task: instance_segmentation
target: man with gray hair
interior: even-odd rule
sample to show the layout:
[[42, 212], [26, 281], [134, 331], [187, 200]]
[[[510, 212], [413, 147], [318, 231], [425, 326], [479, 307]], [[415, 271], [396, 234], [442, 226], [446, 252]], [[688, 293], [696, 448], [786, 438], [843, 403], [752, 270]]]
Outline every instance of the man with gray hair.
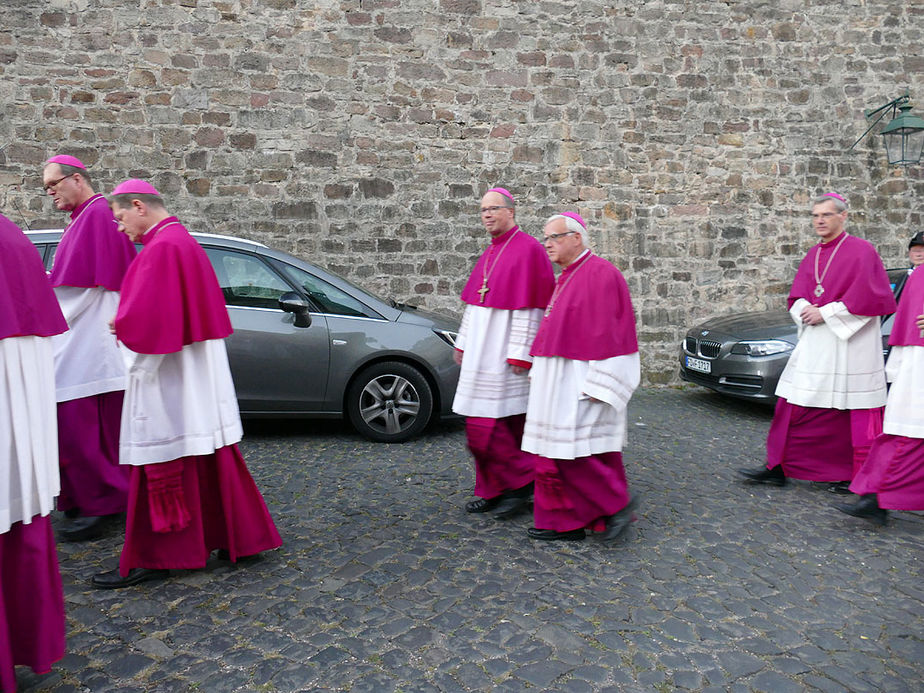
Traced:
[[522, 448], [538, 456], [535, 485], [534, 526], [527, 531], [530, 538], [548, 541], [585, 539], [585, 530], [598, 531], [604, 540], [618, 539], [630, 525], [638, 499], [630, 495], [620, 452], [626, 441], [627, 404], [640, 379], [640, 365], [633, 307], [625, 278], [614, 265], [593, 253], [584, 243], [585, 223], [578, 213], [567, 212], [550, 217], [544, 228], [544, 243], [550, 260], [563, 267], [530, 351], [534, 361]]
[[520, 450], [529, 384], [526, 374], [531, 364], [529, 349], [554, 284], [552, 266], [536, 239], [520, 231], [515, 219], [515, 202], [509, 191], [498, 187], [487, 191], [481, 199], [481, 221], [491, 238], [490, 244], [477, 261], [461, 295], [466, 306], [456, 344], [455, 361], [462, 366], [452, 410], [466, 417], [467, 443], [475, 464], [475, 498], [464, 506], [468, 513], [495, 512], [495, 519], [503, 520], [525, 511], [532, 493], [535, 460], [533, 456]]
[[847, 486], [866, 458], [874, 438], [881, 433], [886, 390], [879, 317], [895, 312], [896, 306], [887, 275], [877, 251], [869, 242], [848, 234], [844, 228], [848, 216], [846, 199], [836, 193], [827, 193], [812, 201], [812, 222], [820, 242], [811, 249], [799, 265], [788, 299], [789, 311], [799, 330], [798, 342], [782, 374], [775, 394], [779, 397], [767, 440], [767, 462], [765, 468], [738, 470], [749, 482], [784, 486], [789, 478], [831, 483], [831, 491], [848, 493]]
[[121, 430], [120, 461], [131, 469], [125, 538], [118, 568], [94, 576], [90, 583], [98, 589], [118, 589], [166, 577], [171, 569], [202, 569], [215, 548], [221, 557], [236, 562], [279, 546], [282, 540], [237, 446], [243, 432], [224, 340], [233, 331], [221, 289], [206, 253], [176, 217], [169, 214], [159, 192], [144, 180], [130, 179], [116, 186], [109, 198], [121, 231], [145, 247], [126, 273], [112, 331], [131, 353]]
[[101, 535], [106, 517], [126, 511], [129, 474], [118, 462], [119, 429], [126, 374], [123, 357], [107, 327], [118, 306], [122, 278], [136, 254], [134, 246], [119, 230], [105, 197], [94, 192], [86, 167], [77, 157], [59, 154], [47, 160], [43, 170], [44, 189], [58, 209], [71, 214], [57, 249], [50, 280], [70, 330], [53, 338], [54, 348], [61, 492], [56, 505], [74, 519], [60, 530], [61, 537], [68, 541], [91, 540]]

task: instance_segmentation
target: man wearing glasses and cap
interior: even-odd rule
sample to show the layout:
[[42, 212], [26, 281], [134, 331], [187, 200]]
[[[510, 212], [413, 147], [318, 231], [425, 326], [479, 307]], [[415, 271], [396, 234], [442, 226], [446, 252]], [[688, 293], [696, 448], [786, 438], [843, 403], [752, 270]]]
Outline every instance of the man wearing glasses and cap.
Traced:
[[158, 191], [146, 181], [132, 179], [119, 184], [109, 197], [120, 230], [145, 247], [126, 273], [113, 329], [121, 343], [132, 352], [120, 435], [120, 462], [131, 470], [124, 546], [118, 568], [93, 576], [91, 584], [98, 589], [116, 589], [167, 577], [170, 569], [204, 568], [213, 550], [219, 549], [219, 557], [236, 562], [281, 545], [280, 537], [236, 444], [242, 439], [242, 427], [224, 340], [233, 331], [221, 288], [206, 253], [176, 217], [169, 215]]
[[485, 193], [481, 201], [481, 221], [492, 240], [478, 260], [462, 292], [461, 299], [466, 305], [456, 345], [456, 362], [462, 365], [452, 410], [466, 418], [467, 443], [475, 464], [475, 498], [464, 506], [468, 513], [485, 513], [493, 510], [495, 519], [503, 520], [523, 512], [527, 507], [532, 491], [535, 457], [520, 449], [529, 385], [526, 375], [532, 361], [529, 350], [554, 284], [552, 267], [541, 245], [516, 225], [514, 197], [505, 188], [493, 188]]
[[566, 212], [549, 217], [544, 228], [544, 242], [549, 258], [562, 269], [530, 352], [534, 359], [522, 449], [537, 455], [533, 528], [528, 529], [529, 538], [547, 541], [583, 541], [587, 530], [598, 532], [603, 541], [619, 539], [632, 523], [638, 499], [630, 494], [620, 451], [626, 442], [627, 404], [640, 381], [640, 364], [633, 307], [626, 281], [620, 271], [608, 261], [594, 254], [585, 244], [586, 224], [578, 213]]
[[43, 186], [58, 210], [70, 212], [70, 219], [57, 249], [50, 280], [70, 329], [54, 338], [59, 457], [62, 488], [57, 507], [73, 519], [59, 531], [65, 541], [87, 541], [101, 535], [106, 517], [125, 512], [129, 475], [118, 463], [118, 436], [126, 373], [123, 357], [107, 327], [117, 308], [122, 279], [137, 250], [118, 229], [105, 197], [94, 192], [85, 164], [71, 155], [57, 155], [47, 160], [43, 170]]
[[831, 192], [814, 199], [811, 212], [813, 227], [820, 242], [811, 248], [799, 266], [788, 299], [789, 311], [798, 328], [798, 341], [781, 376], [775, 393], [779, 397], [767, 439], [767, 462], [763, 468], [737, 470], [750, 483], [784, 486], [789, 478], [830, 483], [829, 490], [848, 494], [847, 486], [865, 460], [874, 438], [882, 431], [882, 417], [887, 395], [879, 317], [895, 312], [896, 305], [889, 280], [877, 251], [869, 242], [846, 233], [847, 202], [841, 195]]

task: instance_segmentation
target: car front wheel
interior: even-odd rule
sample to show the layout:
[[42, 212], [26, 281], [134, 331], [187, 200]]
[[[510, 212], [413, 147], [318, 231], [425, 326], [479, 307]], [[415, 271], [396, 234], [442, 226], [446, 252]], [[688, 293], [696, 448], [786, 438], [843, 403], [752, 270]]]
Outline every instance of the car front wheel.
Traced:
[[365, 369], [355, 378], [348, 391], [346, 407], [351, 423], [361, 435], [378, 442], [395, 443], [403, 442], [422, 432], [427, 425], [433, 412], [433, 395], [427, 380], [416, 368], [402, 362], [382, 362]]

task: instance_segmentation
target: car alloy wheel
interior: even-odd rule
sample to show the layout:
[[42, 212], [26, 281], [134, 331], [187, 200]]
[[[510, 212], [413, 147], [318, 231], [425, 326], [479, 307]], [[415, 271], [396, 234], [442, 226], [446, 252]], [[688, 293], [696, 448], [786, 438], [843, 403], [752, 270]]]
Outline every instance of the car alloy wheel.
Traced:
[[353, 425], [360, 434], [374, 441], [393, 443], [403, 442], [422, 432], [429, 421], [433, 411], [433, 398], [430, 386], [422, 373], [410, 365], [399, 362], [384, 362], [372, 365], [363, 371], [355, 378], [348, 391], [347, 402], [348, 415]]

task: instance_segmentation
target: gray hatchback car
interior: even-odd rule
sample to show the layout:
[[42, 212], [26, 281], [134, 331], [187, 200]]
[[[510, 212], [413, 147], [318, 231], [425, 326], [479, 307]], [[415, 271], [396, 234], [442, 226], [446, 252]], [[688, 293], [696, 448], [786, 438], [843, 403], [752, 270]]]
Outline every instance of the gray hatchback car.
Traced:
[[[712, 318], [688, 330], [679, 350], [680, 377], [685, 380], [734, 397], [775, 403], [775, 390], [781, 374], [797, 341], [797, 328], [787, 310], [739, 313]], [[907, 276], [908, 269], [889, 269], [887, 273], [897, 298]], [[883, 351], [887, 352], [893, 316], [881, 320]]]
[[[450, 416], [459, 370], [453, 359], [453, 349], [459, 326], [457, 320], [377, 297], [342, 278], [288, 254], [249, 240], [204, 234], [193, 234], [209, 257], [222, 288], [234, 331], [226, 343], [241, 413], [246, 417], [285, 418], [348, 418], [359, 433], [375, 441], [397, 443], [421, 433], [434, 416]], [[35, 231], [26, 233], [42, 255], [46, 268], [50, 268], [62, 231]]]

